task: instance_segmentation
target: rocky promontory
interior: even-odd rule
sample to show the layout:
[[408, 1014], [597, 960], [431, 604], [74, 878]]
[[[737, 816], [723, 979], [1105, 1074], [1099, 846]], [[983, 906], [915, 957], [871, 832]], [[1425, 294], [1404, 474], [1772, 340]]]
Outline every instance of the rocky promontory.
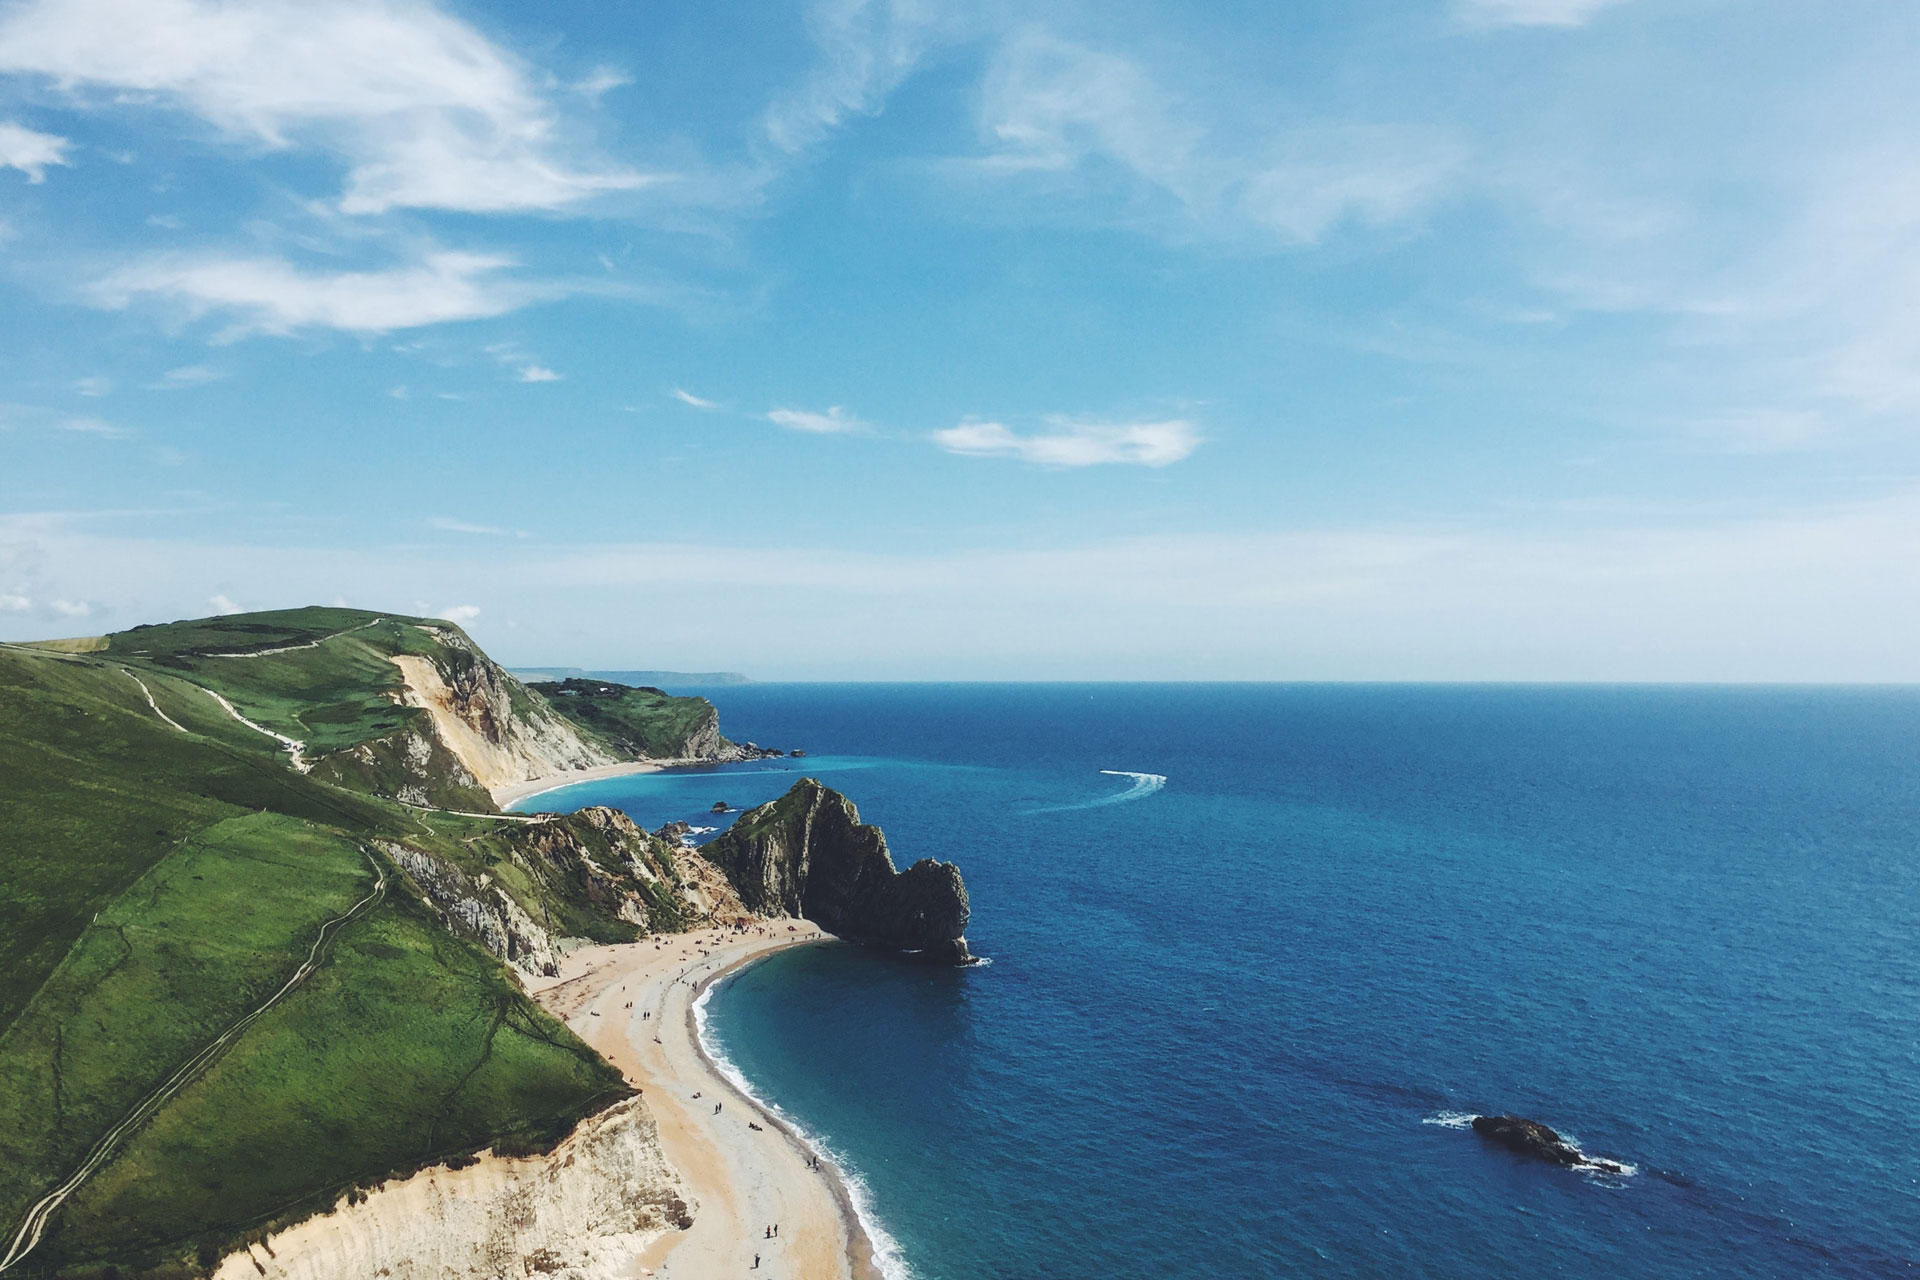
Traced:
[[964, 935], [970, 912], [967, 892], [957, 867], [927, 858], [897, 872], [880, 829], [862, 823], [852, 801], [812, 779], [801, 779], [785, 796], [747, 812], [725, 833], [700, 849], [703, 856], [727, 876], [748, 909], [762, 915], [803, 917], [846, 939], [910, 953], [942, 963], [963, 964], [972, 960]]

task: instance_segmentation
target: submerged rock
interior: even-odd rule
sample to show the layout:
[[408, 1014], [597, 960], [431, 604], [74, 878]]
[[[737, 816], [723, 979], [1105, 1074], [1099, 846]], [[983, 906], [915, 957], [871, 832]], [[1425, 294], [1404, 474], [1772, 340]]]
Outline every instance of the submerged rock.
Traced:
[[1581, 1151], [1544, 1124], [1513, 1115], [1476, 1116], [1471, 1123], [1473, 1130], [1482, 1137], [1522, 1155], [1569, 1167], [1584, 1163]]
[[895, 868], [880, 829], [860, 823], [858, 811], [849, 800], [812, 779], [802, 779], [782, 798], [745, 813], [727, 832], [701, 849], [704, 856], [726, 874], [749, 909], [763, 915], [804, 917], [845, 938], [947, 964], [965, 964], [973, 959], [963, 936], [971, 914], [967, 893], [957, 867], [926, 858], [899, 872]]

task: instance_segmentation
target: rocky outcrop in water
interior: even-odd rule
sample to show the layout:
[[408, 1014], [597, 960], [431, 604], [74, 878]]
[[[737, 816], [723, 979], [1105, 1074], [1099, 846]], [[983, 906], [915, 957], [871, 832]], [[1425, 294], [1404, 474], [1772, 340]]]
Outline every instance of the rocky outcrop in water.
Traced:
[[897, 872], [880, 829], [860, 823], [858, 811], [847, 798], [811, 779], [803, 779], [780, 799], [751, 810], [700, 852], [729, 878], [746, 907], [762, 915], [803, 917], [842, 937], [880, 947], [915, 953], [929, 960], [959, 964], [972, 960], [964, 935], [970, 913], [967, 892], [957, 867], [927, 858]]
[[1570, 1167], [1581, 1164], [1584, 1158], [1579, 1150], [1546, 1125], [1514, 1115], [1476, 1116], [1471, 1123], [1473, 1130], [1482, 1137], [1524, 1156]]

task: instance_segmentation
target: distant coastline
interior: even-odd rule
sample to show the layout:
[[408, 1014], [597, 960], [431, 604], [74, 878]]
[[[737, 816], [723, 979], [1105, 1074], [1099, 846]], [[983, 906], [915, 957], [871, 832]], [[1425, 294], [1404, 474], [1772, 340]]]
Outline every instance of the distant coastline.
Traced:
[[557, 681], [572, 678], [594, 678], [635, 686], [666, 686], [699, 687], [745, 685], [755, 683], [749, 676], [738, 672], [693, 672], [670, 670], [613, 670], [570, 667], [516, 668], [508, 668], [510, 674], [524, 682]]

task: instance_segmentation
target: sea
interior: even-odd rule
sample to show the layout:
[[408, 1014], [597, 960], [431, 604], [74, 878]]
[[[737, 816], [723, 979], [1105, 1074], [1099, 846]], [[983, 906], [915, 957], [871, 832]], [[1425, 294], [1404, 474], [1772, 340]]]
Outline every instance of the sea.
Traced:
[[[701, 1011], [710, 1049], [849, 1172], [891, 1275], [929, 1280], [1155, 1280], [1269, 1276], [1488, 1278], [1910, 1277], [1920, 1273], [1920, 689], [1898, 688], [1085, 684], [763, 684], [709, 690], [730, 737], [809, 752], [806, 758], [616, 779], [540, 796], [538, 808], [616, 804], [649, 829], [678, 818], [708, 829], [810, 775], [847, 794], [885, 833], [898, 866], [929, 856], [959, 864], [972, 898], [971, 946], [990, 963], [952, 970], [838, 943], [780, 953], [719, 986]], [[1609, 1165], [1569, 1169], [1522, 1158], [1477, 1136], [1469, 1119], [1503, 1112], [1542, 1121]]]

